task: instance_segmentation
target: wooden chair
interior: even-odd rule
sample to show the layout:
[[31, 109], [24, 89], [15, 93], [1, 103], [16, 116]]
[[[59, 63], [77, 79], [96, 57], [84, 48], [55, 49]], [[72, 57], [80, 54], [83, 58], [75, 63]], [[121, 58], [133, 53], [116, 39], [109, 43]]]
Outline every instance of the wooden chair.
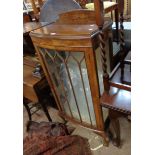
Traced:
[[[119, 38], [118, 23], [119, 19], [118, 4], [117, 2], [108, 1], [104, 1], [104, 13], [106, 17], [110, 12], [110, 15], [113, 21], [114, 20], [116, 24], [116, 40], [118, 43]], [[90, 10], [94, 10], [94, 4], [93, 0], [90, 0], [91, 2], [92, 3], [88, 2], [88, 0], [76, 0], [81, 6], [82, 8]], [[115, 18], [113, 18], [113, 14], [112, 12], [114, 11]]]
[[38, 5], [39, 7], [36, 6], [35, 0], [30, 0], [32, 6], [34, 19], [35, 21], [39, 21], [40, 9], [43, 5], [44, 4], [44, 0], [36, 0], [38, 1]]
[[[120, 126], [118, 118], [123, 116], [128, 117], [128, 115], [131, 115], [131, 86], [124, 84], [122, 84], [120, 80], [118, 83], [117, 79], [121, 80], [120, 79], [121, 75], [121, 71], [123, 64], [122, 62], [125, 58], [121, 56], [124, 55], [125, 44], [124, 37], [123, 17], [124, 1], [120, 1], [119, 5], [120, 19], [120, 48], [121, 52], [120, 57], [121, 57], [120, 62], [112, 71], [109, 76], [107, 70], [107, 66], [106, 61], [107, 61], [106, 57], [105, 44], [104, 39], [105, 37], [103, 32], [101, 30], [100, 36], [100, 43], [102, 62], [104, 91], [100, 98], [100, 102], [101, 106], [109, 109], [109, 116], [105, 124], [111, 124], [113, 127], [115, 132], [116, 138], [112, 138], [114, 145], [119, 146], [120, 146]], [[97, 17], [98, 17], [97, 24], [100, 29], [102, 29], [102, 24], [103, 20], [101, 15], [100, 17], [100, 13], [103, 12], [103, 7], [99, 6], [102, 5], [101, 1], [95, 9]], [[128, 74], [124, 71], [124, 75]], [[97, 9], [100, 8], [102, 9]], [[109, 122], [111, 123], [106, 123]]]
[[32, 21], [31, 16], [28, 11], [25, 1], [23, 1], [23, 23], [30, 22]]
[[[131, 67], [131, 60], [125, 60], [125, 59], [129, 53], [130, 52], [131, 54], [131, 42], [125, 41], [124, 36], [124, 24], [123, 26], [124, 18], [124, 14], [125, 0], [115, 0], [118, 1], [119, 5], [120, 21], [120, 61], [121, 73], [120, 78], [121, 82], [126, 84], [131, 85], [131, 82], [127, 81], [124, 81], [124, 70], [125, 64], [130, 65], [130, 69]], [[128, 0], [126, 1], [127, 3], [127, 8], [128, 6]]]
[[[107, 62], [105, 46], [105, 35], [103, 30], [102, 32], [104, 21], [103, 19], [104, 15], [104, 7], [102, 1], [96, 0], [94, 0], [95, 6], [94, 4], [95, 9], [96, 19], [96, 24], [97, 24], [100, 31], [99, 35], [101, 52], [102, 61], [103, 77], [104, 91], [100, 98], [100, 104], [101, 106], [109, 109], [109, 117], [105, 123], [106, 124], [110, 124], [106, 122], [111, 122], [111, 123], [114, 128], [115, 134], [116, 134], [116, 138], [113, 138], [113, 141], [116, 146], [120, 146], [120, 126], [119, 122], [118, 117], [122, 116], [126, 116], [131, 115], [131, 86], [116, 82], [117, 81], [113, 80], [116, 75], [121, 75], [116, 73], [120, 72], [120, 63], [118, 63], [118, 64], [109, 75], [107, 71]], [[120, 36], [124, 39], [123, 23], [123, 14], [122, 9], [120, 13], [120, 19], [121, 33], [119, 33], [123, 36]], [[124, 40], [122, 40], [120, 42], [121, 50], [122, 54], [124, 52], [122, 47], [124, 47]], [[123, 6], [124, 3], [119, 3], [121, 4], [123, 4], [119, 6]]]
[[[124, 19], [125, 21], [131, 21], [131, 0], [124, 0]], [[116, 1], [119, 1], [119, 0], [116, 0]], [[121, 0], [120, 0], [121, 1]]]
[[[102, 63], [104, 73], [103, 78], [104, 88], [104, 92], [100, 98], [100, 100], [101, 106], [109, 109], [109, 116], [106, 121], [106, 128], [109, 129], [109, 128], [110, 121], [114, 129], [116, 136], [116, 138], [113, 138], [113, 141], [114, 145], [119, 146], [120, 146], [120, 126], [118, 118], [123, 116], [128, 117], [128, 115], [131, 115], [131, 86], [121, 83], [120, 78], [121, 76], [122, 78], [122, 64], [125, 64], [121, 61], [124, 61], [124, 58], [121, 57], [120, 62], [113, 70], [110, 75], [107, 72], [107, 68], [105, 54], [104, 48], [103, 47], [102, 55], [102, 59], [103, 65]], [[124, 67], [123, 69], [123, 77], [127, 75], [131, 76], [130, 75], [128, 72], [128, 70], [124, 70]], [[123, 50], [124, 48], [124, 44], [123, 46], [121, 45], [123, 48], [121, 52], [121, 54], [125, 52]]]
[[[124, 61], [124, 59], [128, 53], [130, 50], [131, 52], [131, 44], [130, 44], [127, 42], [125, 42], [124, 35], [124, 24], [123, 26], [124, 18], [124, 8], [126, 0], [115, 0], [115, 2], [111, 0], [109, 1], [104, 1], [104, 13], [106, 14], [110, 12], [111, 12], [111, 17], [113, 20], [112, 11], [115, 11], [115, 18], [116, 26], [115, 37], [113, 37], [113, 41], [119, 43], [120, 43], [120, 50], [116, 53], [111, 56], [113, 60], [113, 66], [112, 68], [117, 65], [118, 61], [120, 60], [118, 60], [120, 57], [121, 69], [121, 77], [120, 77], [122, 82], [124, 82], [123, 78], [124, 76], [124, 66], [125, 64], [129, 64], [129, 61]], [[85, 4], [85, 6], [87, 9], [94, 10], [94, 3], [87, 3], [89, 4]], [[120, 30], [118, 30], [118, 22], [120, 22]], [[82, 1], [84, 4], [84, 1], [87, 2], [87, 0], [79, 0], [77, 1]], [[127, 1], [127, 8], [128, 6], [128, 0]]]
[[[114, 82], [114, 84], [109, 81], [110, 86], [110, 90], [108, 92], [104, 92], [100, 99], [101, 106], [109, 109], [109, 116], [106, 121], [105, 123], [108, 129], [109, 129], [109, 123], [107, 124], [108, 121], [110, 121], [114, 129], [116, 136], [117, 137], [112, 139], [114, 145], [118, 146], [119, 147], [121, 143], [120, 142], [120, 126], [118, 118], [123, 116], [125, 117], [129, 117], [127, 116], [131, 115], [131, 93], [129, 88], [123, 89], [126, 87], [118, 88], [118, 87], [122, 87], [120, 86], [117, 87], [117, 83], [116, 85]], [[111, 86], [114, 85], [116, 86]]]

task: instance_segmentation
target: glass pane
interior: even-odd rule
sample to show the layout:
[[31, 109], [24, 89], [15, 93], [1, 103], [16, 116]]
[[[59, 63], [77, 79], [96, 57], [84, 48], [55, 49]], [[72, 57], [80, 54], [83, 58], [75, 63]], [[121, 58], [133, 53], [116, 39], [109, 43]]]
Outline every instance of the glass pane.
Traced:
[[72, 53], [71, 52], [69, 59], [68, 57], [67, 63], [71, 77], [73, 85], [73, 89], [74, 89], [77, 100], [77, 102], [82, 119], [83, 122], [88, 122], [86, 123], [92, 124], [94, 125], [96, 121], [95, 120], [94, 110], [93, 110], [91, 94], [90, 90], [89, 83], [86, 66], [84, 57], [84, 53], [80, 52]]
[[86, 60], [82, 61], [81, 65], [83, 78], [84, 79], [84, 83], [87, 97], [88, 101], [89, 111], [90, 109], [91, 120], [93, 125], [96, 126], [96, 120], [94, 110], [93, 103], [91, 95], [90, 87], [89, 82], [87, 70], [85, 61]]
[[94, 111], [91, 94], [90, 89], [85, 60], [84, 53], [82, 52], [70, 52], [58, 51], [43, 49], [41, 50], [40, 50], [43, 56], [46, 63], [46, 67], [48, 68], [48, 71], [57, 93], [60, 99], [62, 107], [67, 115], [72, 116], [77, 119], [92, 125], [96, 127], [96, 123]]

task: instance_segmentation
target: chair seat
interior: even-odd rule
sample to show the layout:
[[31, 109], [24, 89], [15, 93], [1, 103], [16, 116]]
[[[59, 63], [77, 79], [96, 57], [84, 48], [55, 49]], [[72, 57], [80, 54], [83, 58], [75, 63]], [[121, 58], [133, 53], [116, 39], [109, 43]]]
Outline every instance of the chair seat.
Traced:
[[[114, 10], [114, 9], [117, 5], [117, 3], [116, 2], [112, 2], [107, 1], [103, 3], [105, 4], [104, 5], [105, 13], [106, 13], [110, 11]], [[88, 3], [87, 5], [86, 3], [86, 8], [90, 10], [94, 10], [94, 3]], [[110, 9], [110, 10], [109, 11], [109, 9]], [[107, 12], [107, 10], [108, 10], [108, 11]]]
[[115, 111], [121, 112], [125, 114], [129, 114], [130, 116], [131, 112], [131, 92], [125, 90], [112, 87], [111, 87], [108, 95], [105, 91], [103, 94], [100, 99], [100, 102], [102, 106], [112, 110], [117, 110]]

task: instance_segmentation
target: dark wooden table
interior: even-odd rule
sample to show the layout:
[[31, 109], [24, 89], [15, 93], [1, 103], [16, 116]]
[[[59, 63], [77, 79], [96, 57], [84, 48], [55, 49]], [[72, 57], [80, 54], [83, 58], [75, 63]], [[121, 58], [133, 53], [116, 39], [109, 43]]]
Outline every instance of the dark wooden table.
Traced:
[[49, 95], [50, 91], [50, 89], [49, 87], [46, 79], [44, 75], [42, 78], [38, 78], [33, 76], [32, 73], [35, 68], [37, 61], [38, 60], [34, 61], [35, 58], [31, 59], [29, 56], [28, 58], [24, 58], [23, 71], [23, 89], [24, 105], [27, 111], [29, 116], [29, 120], [32, 120], [31, 113], [30, 109], [28, 105], [30, 102], [37, 103], [39, 103], [41, 106], [43, 110], [49, 121], [53, 121], [52, 120], [49, 114], [45, 103], [44, 100], [47, 95]]
[[24, 23], [23, 26], [23, 35], [25, 35], [30, 34], [28, 33], [34, 30], [38, 29], [49, 24], [48, 22], [26, 22], [28, 23]]
[[48, 22], [26, 22], [28, 23], [24, 23], [23, 26], [23, 51], [24, 55], [26, 54], [31, 55], [35, 55], [35, 50], [33, 44], [29, 35], [30, 32], [34, 30], [38, 29], [45, 26], [49, 24]]
[[40, 61], [36, 62], [37, 60], [33, 57], [33, 59], [30, 58], [32, 58], [31, 56], [35, 56], [35, 50], [31, 39], [29, 35], [30, 32], [34, 30], [38, 29], [45, 26], [49, 24], [48, 22], [27, 22], [23, 24], [23, 54], [26, 55], [30, 55], [29, 60], [24, 57], [23, 72], [23, 89], [24, 105], [27, 110], [29, 116], [29, 120], [31, 120], [31, 111], [28, 105], [30, 102], [30, 101], [34, 103], [40, 103], [41, 106], [47, 117], [49, 121], [52, 121], [45, 104], [44, 101], [44, 97], [47, 96], [47, 93], [49, 96], [50, 90], [49, 86], [45, 77], [43, 77], [40, 79], [36, 77], [33, 76], [32, 73], [35, 68], [35, 65]]

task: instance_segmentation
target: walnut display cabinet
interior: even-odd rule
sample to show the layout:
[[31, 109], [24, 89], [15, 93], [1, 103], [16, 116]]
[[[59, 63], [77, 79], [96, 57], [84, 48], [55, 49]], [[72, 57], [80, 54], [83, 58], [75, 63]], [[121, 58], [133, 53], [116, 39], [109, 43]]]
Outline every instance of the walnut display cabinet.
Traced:
[[[60, 116], [67, 120], [77, 123], [90, 129], [94, 131], [102, 136], [106, 145], [108, 144], [108, 140], [106, 135], [104, 131], [104, 121], [102, 109], [99, 99], [103, 86], [103, 80], [101, 80], [104, 74], [100, 75], [100, 71], [99, 60], [97, 52], [99, 47], [100, 42], [99, 37], [99, 31], [98, 27], [95, 23], [95, 15], [94, 11], [82, 10], [74, 10], [60, 15], [59, 20], [55, 23], [41, 28], [33, 31], [30, 34], [32, 40], [40, 60], [42, 66], [50, 86], [58, 107]], [[111, 20], [105, 19], [103, 28], [105, 36], [105, 40], [109, 41], [109, 35], [111, 32], [111, 26], [112, 24]]]

